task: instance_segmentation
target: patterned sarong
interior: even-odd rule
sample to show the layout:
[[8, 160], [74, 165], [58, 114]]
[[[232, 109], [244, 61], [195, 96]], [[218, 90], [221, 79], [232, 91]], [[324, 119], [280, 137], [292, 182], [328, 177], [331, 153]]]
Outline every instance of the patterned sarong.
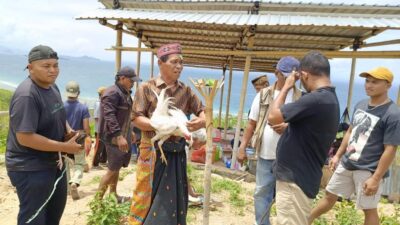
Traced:
[[188, 195], [186, 165], [185, 140], [183, 138], [178, 142], [167, 141], [163, 144], [163, 148], [168, 164], [162, 163], [160, 151], [155, 151], [148, 142], [142, 140], [140, 147], [140, 153], [137, 165], [137, 180], [136, 187], [133, 193], [133, 199], [131, 207], [129, 222], [132, 225], [186, 225], [186, 217], [188, 205]]

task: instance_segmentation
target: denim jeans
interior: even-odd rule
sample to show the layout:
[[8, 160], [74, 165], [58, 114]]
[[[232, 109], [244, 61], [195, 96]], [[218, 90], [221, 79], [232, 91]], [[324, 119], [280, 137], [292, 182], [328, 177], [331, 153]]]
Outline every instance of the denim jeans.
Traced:
[[[62, 174], [61, 170], [56, 168], [52, 169], [37, 171], [8, 171], [8, 175], [10, 178], [12, 185], [16, 187], [18, 198], [19, 198], [20, 206], [18, 217], [18, 225], [26, 224], [26, 223], [36, 212], [39, 209], [49, 196], [58, 177]], [[58, 225], [65, 207], [67, 198], [67, 181], [66, 174], [64, 174], [63, 178], [60, 180], [52, 197], [36, 218], [29, 223], [31, 225]]]
[[267, 160], [259, 157], [257, 162], [256, 175], [256, 186], [254, 196], [254, 201], [256, 221], [257, 225], [270, 225], [269, 219], [270, 215], [270, 209], [272, 202], [274, 198], [275, 192], [276, 179], [272, 171], [274, 160]]

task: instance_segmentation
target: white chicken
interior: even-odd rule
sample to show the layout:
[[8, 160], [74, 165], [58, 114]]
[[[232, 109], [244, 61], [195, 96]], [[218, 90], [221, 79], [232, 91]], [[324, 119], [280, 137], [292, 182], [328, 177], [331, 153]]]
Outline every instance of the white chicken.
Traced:
[[[161, 154], [161, 158], [163, 162], [167, 163], [162, 147], [162, 145], [166, 140], [172, 136], [177, 136], [184, 137], [188, 141], [190, 146], [193, 142], [192, 134], [189, 131], [186, 125], [188, 121], [187, 116], [179, 109], [173, 106], [171, 100], [173, 98], [165, 96], [166, 88], [161, 90], [160, 94], [158, 94], [153, 90], [152, 90], [157, 97], [157, 104], [155, 110], [152, 115], [150, 119], [150, 124], [155, 130], [156, 135], [151, 139], [152, 146], [158, 139], [158, 144]], [[204, 134], [198, 136], [203, 137], [207, 136], [204, 133], [207, 131], [203, 128], [196, 133], [200, 133]]]

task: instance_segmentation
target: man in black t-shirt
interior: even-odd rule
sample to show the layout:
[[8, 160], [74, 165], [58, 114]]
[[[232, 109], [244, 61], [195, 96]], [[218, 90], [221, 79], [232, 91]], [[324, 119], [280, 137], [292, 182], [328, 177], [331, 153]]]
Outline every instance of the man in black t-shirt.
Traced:
[[[272, 103], [268, 117], [268, 122], [272, 125], [279, 124], [285, 122], [289, 124], [287, 128], [282, 135], [278, 143], [276, 157], [276, 166], [275, 170], [277, 182], [276, 187], [276, 197], [277, 223], [280, 225], [295, 225], [299, 224], [304, 225], [308, 223], [308, 219], [311, 209], [312, 200], [317, 195], [322, 174], [322, 168], [327, 157], [329, 148], [333, 141], [337, 131], [339, 120], [339, 103], [335, 92], [335, 88], [331, 86], [330, 77], [330, 67], [328, 59], [319, 52], [312, 51], [305, 56], [301, 61], [299, 71], [293, 71], [291, 75], [286, 79], [285, 84], [277, 98]], [[288, 91], [293, 87], [296, 80], [300, 79], [304, 87], [308, 93], [302, 96], [300, 99], [293, 103], [284, 104]]]
[[[59, 71], [57, 53], [47, 46], [40, 45], [33, 48], [29, 54], [29, 63], [27, 67], [30, 75], [16, 89], [10, 103], [10, 120], [6, 151], [6, 168], [12, 184], [16, 189], [20, 204], [20, 210], [18, 216], [18, 225], [26, 224], [29, 220], [34, 225], [58, 225], [66, 204], [67, 190], [67, 180], [64, 174], [65, 167], [61, 168], [61, 155], [56, 152], [75, 153], [82, 151], [83, 147], [75, 142], [78, 135], [63, 143], [64, 135], [71, 130], [66, 122], [66, 116], [59, 90], [55, 84]], [[58, 177], [60, 179], [53, 194], [53, 188]], [[52, 196], [47, 202], [47, 197]]]

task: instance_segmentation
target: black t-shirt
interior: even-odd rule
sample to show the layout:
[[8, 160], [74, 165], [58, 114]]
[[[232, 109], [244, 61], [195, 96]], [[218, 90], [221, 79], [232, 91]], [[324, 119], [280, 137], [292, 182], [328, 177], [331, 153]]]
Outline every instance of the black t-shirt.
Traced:
[[283, 105], [281, 109], [285, 122], [289, 123], [288, 127], [282, 135], [277, 145], [276, 170], [277, 180], [296, 183], [309, 198], [315, 198], [319, 190], [319, 186], [322, 173], [322, 168], [326, 159], [329, 148], [335, 138], [339, 121], [339, 105], [334, 87], [324, 87], [304, 95], [296, 102]]
[[10, 109], [10, 121], [9, 132], [7, 140], [6, 155], [6, 167], [8, 171], [37, 171], [56, 167], [58, 158], [57, 152], [44, 152], [20, 145], [17, 140], [16, 135], [17, 132], [29, 132], [36, 133], [53, 140], [62, 141], [66, 130], [66, 115], [59, 91], [55, 84], [48, 89], [44, 89], [38, 86], [28, 77], [17, 88], [11, 100]]

